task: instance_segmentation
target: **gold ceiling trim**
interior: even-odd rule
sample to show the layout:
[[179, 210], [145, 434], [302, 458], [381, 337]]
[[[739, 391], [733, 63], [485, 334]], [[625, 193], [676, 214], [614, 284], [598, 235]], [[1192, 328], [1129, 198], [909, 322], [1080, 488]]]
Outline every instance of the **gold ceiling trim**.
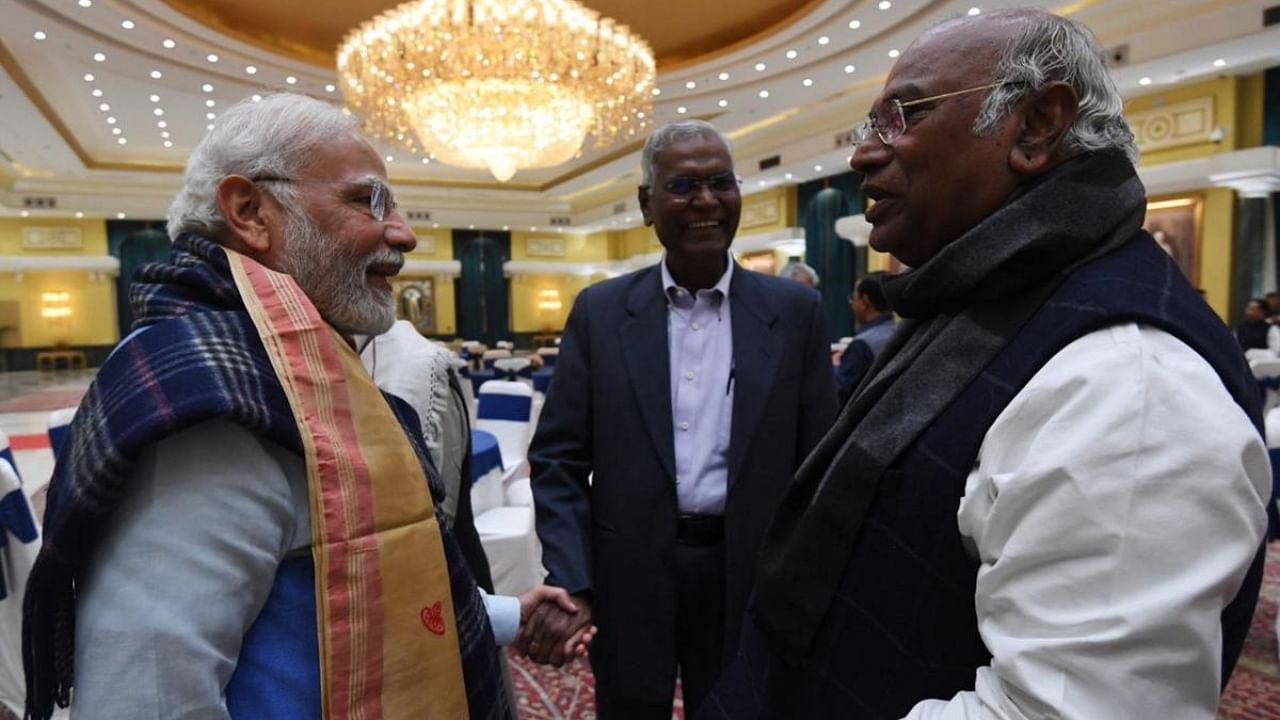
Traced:
[[283, 37], [266, 37], [239, 29], [232, 23], [224, 19], [215, 9], [216, 3], [208, 3], [198, 4], [163, 0], [166, 6], [200, 25], [266, 52], [280, 55], [336, 72], [336, 52], [323, 52], [304, 44], [294, 43]]
[[657, 69], [660, 72], [673, 72], [692, 66], [712, 61], [765, 40], [789, 28], [812, 13], [811, 12], [827, 0], [809, 0], [782, 20], [749, 36], [722, 47], [706, 51], [696, 55], [672, 59], [658, 58]]

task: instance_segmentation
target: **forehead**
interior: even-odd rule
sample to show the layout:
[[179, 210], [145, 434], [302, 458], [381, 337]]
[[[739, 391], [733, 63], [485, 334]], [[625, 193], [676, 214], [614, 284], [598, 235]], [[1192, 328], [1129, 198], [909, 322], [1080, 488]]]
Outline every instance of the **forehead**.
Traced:
[[386, 180], [386, 170], [382, 160], [377, 152], [366, 140], [355, 134], [349, 134], [325, 143], [314, 153], [312, 159], [303, 167], [302, 174], [309, 177], [327, 179], [343, 179], [358, 180], [374, 177]]
[[664, 148], [656, 153], [654, 163], [656, 173], [664, 175], [705, 175], [732, 170], [732, 161], [727, 149], [719, 139], [713, 136], [699, 136], [679, 140]]
[[905, 100], [974, 86], [989, 82], [1000, 51], [1009, 39], [1010, 26], [988, 23], [960, 21], [943, 25], [926, 32], [906, 50], [890, 72], [883, 93], [884, 97], [899, 97]]

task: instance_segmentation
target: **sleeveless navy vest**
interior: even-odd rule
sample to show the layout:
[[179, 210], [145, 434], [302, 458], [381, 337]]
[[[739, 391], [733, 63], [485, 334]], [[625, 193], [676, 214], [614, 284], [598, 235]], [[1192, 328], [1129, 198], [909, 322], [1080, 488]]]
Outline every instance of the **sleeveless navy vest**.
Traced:
[[[1178, 268], [1144, 231], [1113, 252], [1085, 265], [1069, 276], [985, 370], [886, 471], [840, 585], [808, 659], [798, 668], [771, 659], [767, 642], [753, 626], [741, 642], [747, 668], [730, 668], [717, 697], [722, 700], [736, 696], [749, 706], [753, 697], [764, 707], [720, 707], [725, 717], [900, 718], [923, 698], [949, 699], [957, 692], [973, 689], [976, 670], [992, 660], [979, 635], [974, 598], [979, 562], [966, 552], [956, 521], [959, 502], [987, 431], [1016, 394], [1051, 357], [1075, 339], [1106, 326], [1134, 322], [1164, 330], [1187, 344], [1208, 362], [1260, 432], [1262, 427], [1258, 387], [1230, 332], [1189, 285]], [[1260, 587], [1263, 555], [1260, 548], [1238, 597], [1224, 613], [1223, 684], [1240, 653]]]

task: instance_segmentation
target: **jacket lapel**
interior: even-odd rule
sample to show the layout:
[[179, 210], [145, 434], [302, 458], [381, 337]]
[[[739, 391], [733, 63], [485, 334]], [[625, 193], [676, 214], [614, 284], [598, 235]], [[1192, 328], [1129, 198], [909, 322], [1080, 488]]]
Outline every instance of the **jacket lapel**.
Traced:
[[666, 299], [664, 295], [658, 265], [638, 277], [627, 296], [626, 317], [618, 330], [628, 375], [628, 381], [643, 420], [670, 480], [675, 481], [674, 444], [672, 419]]
[[762, 418], [780, 362], [783, 345], [783, 339], [776, 325], [779, 317], [767, 300], [767, 294], [750, 272], [735, 266], [730, 292], [734, 366], [734, 389], [728, 471], [728, 482], [731, 488], [739, 474], [752, 438]]

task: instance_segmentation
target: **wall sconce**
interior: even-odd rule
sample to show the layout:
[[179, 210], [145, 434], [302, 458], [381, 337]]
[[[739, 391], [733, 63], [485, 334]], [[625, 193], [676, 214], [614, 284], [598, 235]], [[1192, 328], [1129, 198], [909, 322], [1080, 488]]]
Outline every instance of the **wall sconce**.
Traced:
[[70, 303], [71, 297], [68, 291], [54, 291], [52, 292], [42, 292], [41, 297], [41, 316], [48, 323], [52, 325], [66, 325], [70, 321], [72, 310]]
[[539, 291], [537, 303], [537, 308], [541, 313], [551, 314], [560, 312], [563, 306], [560, 296], [559, 290], [554, 288], [547, 288]]

